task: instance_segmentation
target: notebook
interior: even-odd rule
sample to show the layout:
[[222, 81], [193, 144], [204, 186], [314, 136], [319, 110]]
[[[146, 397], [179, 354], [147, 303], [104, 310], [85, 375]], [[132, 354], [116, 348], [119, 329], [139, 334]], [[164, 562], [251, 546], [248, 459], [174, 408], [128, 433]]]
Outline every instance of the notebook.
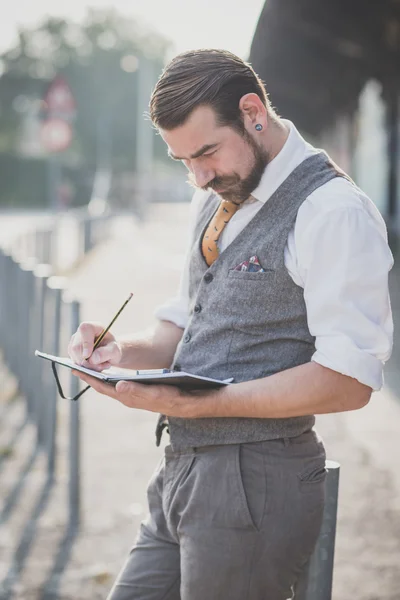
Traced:
[[135, 370], [112, 367], [101, 372], [96, 371], [76, 364], [69, 358], [50, 355], [36, 350], [35, 353], [36, 356], [84, 373], [111, 384], [116, 384], [119, 380], [132, 381], [145, 384], [160, 384], [176, 386], [182, 389], [201, 389], [214, 388], [227, 385], [233, 381], [233, 378], [222, 380], [215, 379], [192, 374], [180, 371], [171, 371], [167, 369], [145, 370]]

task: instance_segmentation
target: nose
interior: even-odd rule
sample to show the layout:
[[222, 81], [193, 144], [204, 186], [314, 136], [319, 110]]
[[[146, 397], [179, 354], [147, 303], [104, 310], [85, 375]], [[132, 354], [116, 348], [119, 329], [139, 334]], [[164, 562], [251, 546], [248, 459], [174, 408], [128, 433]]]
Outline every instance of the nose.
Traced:
[[212, 181], [215, 177], [215, 173], [211, 169], [202, 167], [201, 165], [195, 165], [194, 166], [192, 162], [190, 169], [194, 178], [196, 186], [203, 188], [206, 187], [208, 183]]

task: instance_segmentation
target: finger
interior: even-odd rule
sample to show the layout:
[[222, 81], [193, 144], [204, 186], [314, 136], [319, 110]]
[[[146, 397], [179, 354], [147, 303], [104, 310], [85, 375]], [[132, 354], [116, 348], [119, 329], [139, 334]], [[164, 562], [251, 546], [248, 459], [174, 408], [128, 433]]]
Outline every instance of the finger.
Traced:
[[84, 360], [79, 364], [82, 366], [93, 371], [100, 372], [105, 368], [103, 365], [103, 363], [99, 365], [94, 365], [89, 361], [91, 360]]
[[154, 407], [159, 401], [160, 396], [164, 389], [169, 395], [171, 392], [171, 386], [166, 386], [156, 385], [158, 386], [147, 385], [135, 382], [121, 380], [116, 383], [115, 390], [117, 395], [116, 398], [124, 404], [132, 408], [141, 408], [152, 411]]
[[129, 408], [143, 409], [154, 412], [158, 412], [169, 415], [176, 411], [176, 407], [180, 405], [182, 400], [181, 391], [177, 388], [173, 386], [159, 385], [148, 385], [127, 381], [119, 381], [115, 387], [115, 392], [112, 396]]
[[155, 385], [148, 385], [141, 383], [131, 381], [123, 380], [119, 380], [116, 384], [115, 388], [118, 394], [122, 394], [129, 395], [133, 397], [142, 398], [150, 398], [158, 396], [164, 391], [171, 391], [171, 386]]
[[80, 338], [82, 357], [82, 359], [87, 359], [92, 353], [94, 344], [95, 336], [96, 336], [94, 328], [92, 324], [85, 322], [79, 325], [78, 332]]
[[109, 362], [105, 362], [98, 365], [93, 365], [88, 361], [83, 361], [82, 366], [93, 371], [99, 372], [99, 373], [104, 371], [109, 368], [113, 365]]
[[88, 362], [93, 365], [101, 365], [104, 363], [108, 362], [116, 364], [119, 358], [117, 345], [114, 341], [110, 343], [95, 349]]
[[[72, 360], [78, 364], [84, 364], [85, 360], [89, 359], [92, 355], [96, 339], [104, 329], [101, 323], [95, 322], [82, 322], [76, 332], [72, 337], [68, 346], [68, 353]], [[107, 345], [110, 341], [115, 339], [109, 331], [102, 341], [102, 345]], [[117, 350], [114, 349], [114, 355], [113, 360], [117, 362], [120, 356], [120, 351], [117, 343]], [[94, 368], [93, 364], [91, 365], [85, 365]], [[100, 367], [101, 368], [95, 370], [100, 370], [104, 367]]]
[[118, 381], [115, 387], [115, 398], [124, 405], [133, 408], [146, 408], [151, 409], [146, 406], [148, 399], [149, 391], [145, 385], [126, 381]]
[[79, 371], [72, 370], [72, 373], [94, 389], [101, 394], [115, 398], [116, 396], [115, 391], [115, 387], [112, 385], [96, 378], [86, 374]]
[[126, 381], [118, 381], [116, 385], [116, 391], [119, 393], [132, 393], [134, 390], [134, 384], [130, 383]]
[[72, 358], [71, 355], [72, 348], [72, 344], [74, 337], [74, 335], [72, 335], [70, 340], [68, 344], [67, 351], [69, 357]]
[[79, 364], [83, 361], [82, 354], [82, 346], [79, 334], [75, 333], [72, 337], [69, 344], [68, 349], [68, 353], [70, 357], [75, 363]]

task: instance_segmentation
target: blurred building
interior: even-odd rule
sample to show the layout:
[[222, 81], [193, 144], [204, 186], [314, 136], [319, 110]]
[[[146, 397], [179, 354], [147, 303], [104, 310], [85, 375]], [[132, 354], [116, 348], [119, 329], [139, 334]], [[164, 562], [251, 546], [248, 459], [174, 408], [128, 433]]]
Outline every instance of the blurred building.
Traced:
[[339, 164], [353, 176], [357, 182], [375, 202], [385, 217], [391, 234], [400, 234], [400, 186], [399, 181], [400, 163], [399, 138], [400, 52], [400, 0], [267, 0], [260, 16], [251, 47], [250, 61], [265, 83], [273, 105], [281, 116], [291, 119], [307, 138], [325, 148]]
[[[250, 61], [265, 83], [272, 103], [279, 115], [291, 119], [309, 141], [324, 148], [341, 167], [348, 172], [376, 204], [386, 220], [395, 263], [390, 279], [392, 305], [395, 327], [400, 324], [400, 142], [399, 107], [400, 85], [400, 0], [266, 0], [257, 25], [251, 48]], [[385, 371], [386, 382], [399, 396], [400, 388], [400, 371], [399, 367], [400, 345], [395, 334], [393, 356]]]

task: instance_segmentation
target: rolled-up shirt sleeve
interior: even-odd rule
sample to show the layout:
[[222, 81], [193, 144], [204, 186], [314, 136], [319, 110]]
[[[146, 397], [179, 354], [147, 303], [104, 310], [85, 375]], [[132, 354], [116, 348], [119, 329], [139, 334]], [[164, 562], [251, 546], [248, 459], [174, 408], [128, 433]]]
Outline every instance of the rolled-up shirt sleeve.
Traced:
[[178, 292], [176, 296], [168, 299], [165, 303], [157, 307], [155, 313], [155, 317], [160, 320], [170, 321], [184, 330], [189, 318], [189, 283], [188, 260], [188, 256], [187, 258], [182, 273]]
[[188, 237], [189, 241], [187, 245], [183, 269], [181, 275], [179, 287], [176, 296], [170, 298], [164, 303], [156, 308], [155, 313], [155, 317], [160, 320], [164, 320], [172, 322], [180, 328], [185, 329], [189, 318], [189, 270], [190, 256], [193, 244], [195, 226], [200, 204], [205, 199], [206, 193], [201, 190], [194, 194], [191, 202], [188, 226], [189, 233]]
[[349, 207], [338, 207], [315, 218], [304, 233], [298, 252], [299, 268], [304, 284], [304, 295], [310, 332], [315, 338], [315, 351], [312, 360], [326, 367], [356, 379], [376, 391], [383, 386], [383, 365], [391, 355], [393, 340], [393, 325], [388, 286], [388, 274], [393, 264], [393, 258], [386, 239], [386, 231], [363, 208]]
[[159, 320], [169, 321], [173, 323], [179, 327], [185, 329], [188, 319], [188, 304], [184, 301], [182, 297], [176, 296], [177, 297], [170, 298], [165, 304], [158, 306], [155, 312], [155, 317]]

